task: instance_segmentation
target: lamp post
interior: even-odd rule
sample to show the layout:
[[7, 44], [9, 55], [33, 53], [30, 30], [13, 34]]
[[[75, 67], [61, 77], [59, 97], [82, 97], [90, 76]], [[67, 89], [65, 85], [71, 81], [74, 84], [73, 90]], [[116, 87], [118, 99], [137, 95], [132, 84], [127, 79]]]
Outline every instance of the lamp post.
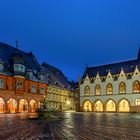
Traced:
[[69, 110], [70, 101], [68, 99], [66, 102], [68, 109]]

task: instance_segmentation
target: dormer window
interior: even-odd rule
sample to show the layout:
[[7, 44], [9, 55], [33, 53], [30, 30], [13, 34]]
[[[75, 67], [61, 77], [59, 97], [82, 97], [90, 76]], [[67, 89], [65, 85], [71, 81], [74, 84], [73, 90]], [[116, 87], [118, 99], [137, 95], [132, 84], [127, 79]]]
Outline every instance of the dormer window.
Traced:
[[18, 72], [22, 72], [25, 73], [25, 66], [20, 64], [14, 64], [14, 71]]
[[39, 80], [43, 81], [44, 78], [42, 74], [41, 76], [39, 73]]
[[30, 78], [28, 79], [32, 79], [33, 77], [33, 72], [30, 70], [26, 72], [28, 77]]
[[0, 64], [0, 71], [4, 71], [2, 70], [4, 69], [3, 64]]

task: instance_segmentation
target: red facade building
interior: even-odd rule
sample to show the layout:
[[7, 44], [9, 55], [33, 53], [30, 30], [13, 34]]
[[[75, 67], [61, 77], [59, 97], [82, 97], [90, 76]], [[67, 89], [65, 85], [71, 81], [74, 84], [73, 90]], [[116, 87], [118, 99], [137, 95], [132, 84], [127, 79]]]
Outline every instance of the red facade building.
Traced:
[[47, 93], [47, 85], [44, 80], [43, 76], [41, 73], [41, 69], [36, 59], [32, 53], [26, 53], [16, 48], [15, 48], [3, 43], [0, 43], [0, 113], [4, 113], [6, 112], [10, 113], [21, 112], [34, 112], [37, 110], [36, 109], [40, 108], [44, 100]]

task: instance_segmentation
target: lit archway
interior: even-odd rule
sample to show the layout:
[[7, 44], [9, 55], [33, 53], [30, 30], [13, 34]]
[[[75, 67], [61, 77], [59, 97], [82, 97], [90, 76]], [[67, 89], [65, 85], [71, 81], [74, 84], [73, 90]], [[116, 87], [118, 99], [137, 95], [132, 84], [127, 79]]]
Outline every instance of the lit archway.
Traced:
[[35, 100], [31, 100], [30, 103], [30, 112], [35, 112], [37, 108], [37, 102]]
[[112, 100], [108, 100], [106, 103], [106, 111], [109, 112], [115, 112], [116, 110], [116, 105], [114, 101]]
[[19, 102], [19, 112], [28, 112], [28, 104], [27, 100], [23, 99], [22, 98]]
[[91, 105], [90, 101], [85, 101], [83, 104], [83, 110], [86, 112], [91, 112], [92, 110], [92, 103]]
[[0, 113], [4, 113], [6, 109], [5, 100], [4, 102], [3, 98], [0, 98]]
[[9, 113], [15, 113], [17, 110], [17, 101], [15, 99], [11, 98], [10, 98], [7, 103], [8, 105], [8, 109]]
[[103, 112], [103, 103], [99, 100], [98, 100], [94, 103], [93, 110], [96, 112]]
[[41, 109], [42, 103], [40, 102], [38, 102], [38, 109]]
[[117, 111], [122, 112], [129, 112], [130, 110], [130, 104], [128, 100], [124, 99], [123, 99], [120, 101], [118, 107], [119, 105], [119, 110]]

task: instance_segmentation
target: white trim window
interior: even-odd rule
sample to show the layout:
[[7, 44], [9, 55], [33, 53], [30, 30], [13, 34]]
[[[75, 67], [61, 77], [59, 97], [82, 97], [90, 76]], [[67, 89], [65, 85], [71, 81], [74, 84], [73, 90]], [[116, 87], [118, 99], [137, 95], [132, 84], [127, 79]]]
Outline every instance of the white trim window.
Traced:
[[45, 89], [46, 88], [42, 87], [40, 89], [40, 94], [44, 94], [45, 93]]
[[32, 85], [31, 87], [31, 91], [32, 93], [36, 93], [36, 85]]
[[3, 89], [4, 87], [4, 79], [0, 79], [0, 89]]
[[16, 89], [19, 90], [23, 88], [23, 82], [21, 81], [17, 81], [16, 84]]
[[0, 71], [4, 71], [2, 70], [4, 69], [3, 64], [0, 64]]
[[25, 73], [25, 66], [20, 64], [14, 64], [14, 71], [21, 72]]

